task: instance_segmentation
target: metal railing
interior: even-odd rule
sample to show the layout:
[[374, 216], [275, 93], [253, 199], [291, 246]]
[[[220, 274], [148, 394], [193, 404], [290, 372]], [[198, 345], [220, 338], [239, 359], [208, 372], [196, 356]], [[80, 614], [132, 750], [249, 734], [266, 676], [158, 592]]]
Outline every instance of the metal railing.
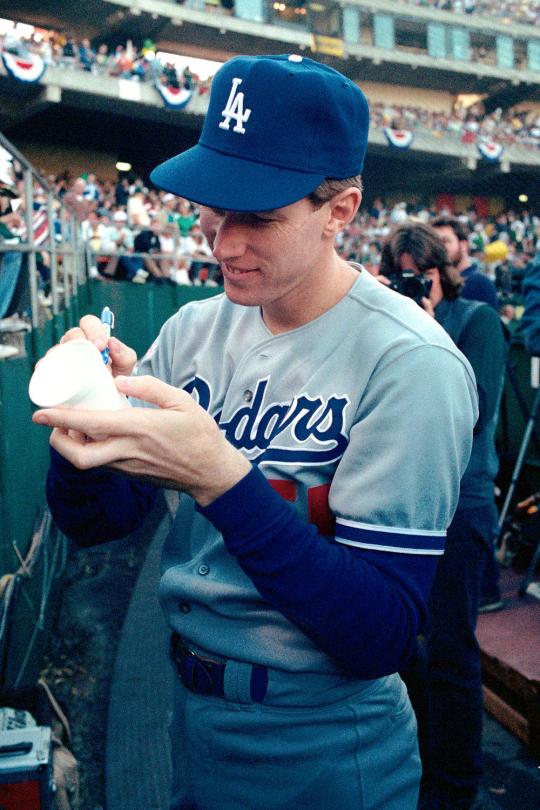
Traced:
[[[86, 249], [81, 237], [81, 224], [74, 210], [57, 196], [48, 183], [31, 164], [0, 131], [0, 146], [6, 150], [19, 165], [23, 183], [22, 196], [26, 234], [24, 240], [4, 242], [0, 242], [0, 254], [8, 252], [20, 252], [27, 255], [27, 279], [30, 296], [31, 324], [33, 328], [39, 327], [38, 268], [38, 254], [47, 251], [49, 258], [52, 313], [56, 316], [60, 310], [60, 296], [59, 269], [61, 264], [62, 271], [63, 303], [68, 306], [72, 296], [77, 294], [78, 285], [87, 279]], [[37, 245], [34, 233], [34, 221], [37, 186], [46, 198], [45, 206], [48, 225], [48, 237]], [[57, 222], [59, 226], [58, 234], [56, 228]]]

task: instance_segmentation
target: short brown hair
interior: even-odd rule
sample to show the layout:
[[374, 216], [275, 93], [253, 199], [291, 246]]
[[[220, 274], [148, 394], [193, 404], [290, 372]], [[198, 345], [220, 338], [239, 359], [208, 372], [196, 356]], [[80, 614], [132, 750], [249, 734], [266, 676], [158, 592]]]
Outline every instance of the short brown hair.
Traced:
[[306, 197], [315, 208], [319, 208], [340, 192], [352, 186], [357, 187], [362, 193], [363, 187], [361, 174], [353, 177], [344, 179], [327, 178], [311, 193]]
[[382, 250], [380, 269], [381, 274], [387, 276], [395, 275], [400, 272], [399, 261], [402, 254], [408, 254], [413, 258], [420, 273], [424, 273], [431, 268], [435, 268], [439, 271], [444, 298], [451, 300], [458, 297], [462, 286], [462, 281], [458, 272], [449, 261], [446, 249], [433, 227], [420, 222], [408, 221], [396, 227], [387, 238]]
[[431, 222], [433, 228], [446, 227], [450, 227], [453, 231], [459, 241], [468, 241], [469, 231], [462, 221], [455, 217], [446, 215], [437, 217], [437, 218]]

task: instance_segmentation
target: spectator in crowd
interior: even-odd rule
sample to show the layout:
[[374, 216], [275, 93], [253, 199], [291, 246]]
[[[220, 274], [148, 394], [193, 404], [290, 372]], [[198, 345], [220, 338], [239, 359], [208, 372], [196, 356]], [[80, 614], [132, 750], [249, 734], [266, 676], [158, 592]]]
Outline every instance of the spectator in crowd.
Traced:
[[127, 208], [128, 220], [130, 227], [136, 230], [149, 228], [150, 223], [150, 216], [146, 204], [146, 196], [144, 190], [141, 186], [136, 186], [130, 195], [127, 202]]
[[133, 59], [131, 49], [127, 46], [118, 45], [115, 50], [115, 52], [109, 68], [109, 75], [120, 78], [130, 78], [133, 65]]
[[62, 47], [62, 55], [60, 65], [63, 67], [69, 67], [74, 65], [77, 60], [78, 50], [75, 39], [72, 35], [68, 35]]
[[200, 224], [194, 223], [189, 234], [182, 241], [182, 252], [187, 254], [190, 258], [189, 273], [189, 277], [192, 283], [196, 286], [207, 283], [210, 287], [216, 284], [215, 278], [218, 269], [218, 265], [213, 258], [212, 251], [208, 244], [207, 240], [202, 231]]
[[176, 278], [176, 272], [179, 268], [178, 258], [180, 253], [180, 242], [178, 228], [174, 221], [164, 221], [157, 218], [156, 221], [160, 223], [160, 249], [162, 254], [166, 254], [168, 258], [162, 258], [161, 263], [162, 268], [167, 275], [174, 279]]
[[[136, 253], [159, 254], [162, 252], [160, 236], [161, 228], [161, 224], [157, 217], [153, 217], [149, 222], [148, 226], [139, 231], [136, 235], [134, 241], [134, 250]], [[156, 281], [161, 281], [170, 277], [171, 273], [171, 269], [168, 261], [159, 258], [155, 258], [150, 255], [144, 258], [144, 268], [150, 273], [150, 278]]]
[[81, 235], [84, 241], [89, 243], [91, 250], [96, 254], [100, 252], [103, 240], [107, 238], [107, 230], [109, 223], [108, 217], [105, 218], [105, 222], [102, 221], [97, 211], [90, 211], [86, 219], [81, 224]]
[[129, 180], [127, 177], [119, 176], [115, 188], [115, 205], [119, 207], [126, 207], [130, 196], [129, 184]]
[[[486, 559], [492, 555], [492, 544], [498, 518], [495, 502], [495, 477], [499, 468], [495, 444], [495, 432], [505, 370], [506, 346], [498, 314], [488, 304], [464, 300], [460, 295], [462, 280], [455, 264], [451, 263], [438, 230], [418, 222], [408, 222], [396, 227], [382, 248], [381, 275], [391, 277], [409, 269], [431, 284], [420, 304], [447, 332], [472, 365], [479, 393], [480, 413], [475, 428], [471, 458], [461, 482], [458, 508], [448, 529], [444, 555], [440, 558], [429, 601], [430, 621], [426, 638], [420, 642], [421, 658], [427, 653], [427, 676], [424, 680], [422, 669], [405, 674], [419, 723], [419, 736], [423, 767], [423, 777], [419, 808], [423, 810], [469, 810], [473, 805], [481, 775], [482, 687], [479, 646], [475, 636], [483, 569]], [[447, 430], [447, 425], [434, 423], [433, 430]]]
[[97, 180], [96, 175], [91, 171], [86, 177], [86, 184], [82, 196], [86, 199], [92, 201], [99, 201], [100, 197], [100, 193], [97, 184]]
[[456, 217], [442, 216], [437, 218], [431, 223], [445, 246], [449, 259], [460, 274], [464, 284], [460, 295], [467, 300], [482, 301], [488, 304], [498, 312], [499, 306], [495, 285], [485, 274], [480, 271], [469, 255], [469, 235], [465, 226]]
[[157, 214], [161, 222], [163, 228], [168, 224], [174, 224], [176, 232], [179, 235], [177, 220], [176, 205], [177, 202], [174, 195], [167, 193], [160, 196], [157, 210]]
[[98, 47], [95, 59], [95, 63], [98, 69], [102, 72], [106, 70], [110, 65], [110, 55], [108, 49], [107, 43], [101, 43]]
[[162, 76], [162, 80], [165, 84], [171, 88], [175, 89], [179, 89], [180, 85], [178, 76], [176, 68], [173, 62], [167, 62], [163, 69]]
[[189, 66], [190, 65], [186, 65], [183, 71], [182, 75], [183, 85], [184, 89], [189, 90], [191, 89], [194, 82], [194, 75]]
[[[13, 317], [18, 301], [14, 301], [21, 276], [23, 253], [9, 250], [0, 254], [0, 330], [16, 331], [20, 320], [17, 315]], [[2, 161], [0, 176], [2, 180], [0, 187], [0, 242], [4, 245], [15, 244], [20, 241], [17, 231], [23, 224], [20, 215], [11, 208], [11, 200], [18, 198], [14, 183], [7, 173], [6, 162]], [[0, 359], [4, 356], [10, 356], [12, 352], [5, 352], [0, 345]], [[10, 320], [2, 322], [8, 315]]]
[[81, 41], [79, 48], [79, 60], [83, 69], [87, 71], [92, 72], [94, 68], [96, 56], [95, 52], [92, 47], [89, 39], [85, 37]]
[[107, 229], [101, 241], [101, 251], [109, 257], [106, 261], [102, 260], [98, 265], [98, 269], [104, 277], [131, 281], [135, 283], [145, 283], [149, 273], [143, 268], [143, 259], [128, 255], [133, 252], [134, 244], [133, 234], [127, 223], [127, 213], [123, 210], [117, 210], [113, 215], [113, 222]]
[[178, 226], [181, 238], [183, 239], [188, 236], [193, 226], [197, 220], [197, 215], [187, 200], [181, 199], [176, 203], [176, 214], [175, 219]]
[[84, 221], [91, 209], [91, 204], [89, 200], [85, 195], [87, 182], [83, 177], [76, 178], [71, 187], [65, 194], [63, 198], [64, 203], [70, 207], [80, 221]]

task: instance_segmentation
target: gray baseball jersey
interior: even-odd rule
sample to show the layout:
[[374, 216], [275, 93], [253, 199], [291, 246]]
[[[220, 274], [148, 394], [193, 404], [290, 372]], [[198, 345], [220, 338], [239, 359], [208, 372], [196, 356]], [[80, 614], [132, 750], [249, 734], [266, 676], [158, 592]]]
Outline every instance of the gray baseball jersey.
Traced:
[[[259, 467], [278, 492], [321, 531], [344, 545], [412, 554], [442, 554], [446, 530], [457, 504], [458, 482], [469, 458], [473, 424], [477, 416], [475, 379], [471, 367], [440, 326], [415, 303], [387, 289], [362, 269], [350, 291], [338, 304], [310, 323], [282, 334], [271, 335], [258, 308], [235, 305], [223, 295], [184, 306], [166, 324], [138, 368], [138, 374], [150, 374], [187, 391], [217, 420], [228, 439]], [[334, 671], [337, 664], [280, 613], [264, 602], [249, 578], [226, 550], [221, 535], [197, 509], [191, 497], [182, 494], [176, 520], [164, 547], [160, 596], [171, 626], [198, 651], [287, 670]]]

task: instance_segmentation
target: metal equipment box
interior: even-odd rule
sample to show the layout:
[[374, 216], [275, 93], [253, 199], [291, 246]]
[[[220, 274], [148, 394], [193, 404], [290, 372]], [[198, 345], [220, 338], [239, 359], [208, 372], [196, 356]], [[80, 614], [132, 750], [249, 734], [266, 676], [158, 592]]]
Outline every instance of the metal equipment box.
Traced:
[[54, 785], [52, 768], [51, 729], [47, 726], [39, 726], [0, 731], [0, 810], [51, 810]]

